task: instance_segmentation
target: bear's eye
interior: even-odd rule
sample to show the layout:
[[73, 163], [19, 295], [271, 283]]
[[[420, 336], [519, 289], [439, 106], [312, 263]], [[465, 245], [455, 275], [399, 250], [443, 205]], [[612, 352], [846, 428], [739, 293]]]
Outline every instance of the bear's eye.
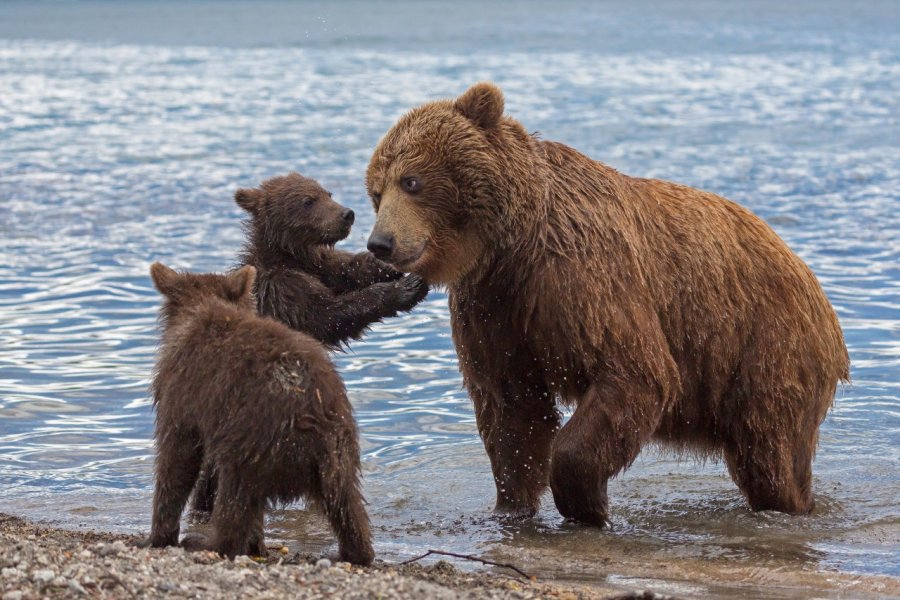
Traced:
[[381, 200], [381, 194], [380, 192], [378, 193], [373, 193], [372, 196], [373, 203], [374, 203], [376, 208], [380, 206]]
[[303, 198], [302, 202], [304, 207], [310, 207], [314, 202], [314, 198], [308, 196]]
[[404, 191], [411, 194], [415, 194], [421, 191], [422, 184], [418, 177], [406, 177], [401, 180], [401, 186]]

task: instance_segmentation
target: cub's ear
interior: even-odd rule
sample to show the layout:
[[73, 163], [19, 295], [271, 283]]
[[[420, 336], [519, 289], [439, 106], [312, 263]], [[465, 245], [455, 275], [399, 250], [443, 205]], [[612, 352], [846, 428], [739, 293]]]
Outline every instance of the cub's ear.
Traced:
[[256, 214], [259, 208], [262, 198], [262, 192], [258, 189], [238, 189], [235, 194], [235, 201], [243, 209], [252, 214]]
[[504, 108], [504, 99], [503, 94], [499, 87], [489, 82], [481, 82], [474, 85], [456, 99], [454, 106], [459, 112], [481, 128], [488, 129], [496, 127], [500, 121]]
[[256, 270], [254, 266], [247, 265], [238, 270], [228, 274], [226, 278], [226, 284], [230, 298], [236, 301], [241, 300], [251, 293], [256, 277]]
[[177, 272], [170, 268], [159, 262], [154, 262], [150, 268], [150, 274], [155, 287], [162, 294], [169, 297], [175, 292], [178, 286], [178, 282], [181, 276]]

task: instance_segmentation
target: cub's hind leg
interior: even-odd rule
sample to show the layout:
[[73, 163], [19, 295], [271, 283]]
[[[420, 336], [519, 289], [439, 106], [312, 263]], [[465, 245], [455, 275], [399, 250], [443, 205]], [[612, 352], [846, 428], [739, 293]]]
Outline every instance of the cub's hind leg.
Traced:
[[149, 542], [153, 547], [163, 547], [177, 544], [180, 530], [180, 521], [182, 512], [199, 474], [202, 457], [199, 439], [193, 432], [189, 433], [164, 432], [157, 435], [157, 455], [155, 469], [156, 474], [151, 531]]
[[218, 485], [211, 523], [214, 530], [209, 548], [231, 559], [238, 555], [266, 556], [266, 549], [264, 541], [264, 517], [266, 498], [260, 491], [260, 483], [241, 477], [230, 469], [219, 469], [218, 476]]

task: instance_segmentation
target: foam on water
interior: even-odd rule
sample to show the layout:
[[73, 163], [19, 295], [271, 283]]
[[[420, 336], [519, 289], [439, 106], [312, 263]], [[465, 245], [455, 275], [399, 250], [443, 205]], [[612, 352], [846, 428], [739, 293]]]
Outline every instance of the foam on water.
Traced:
[[[677, 52], [635, 49], [631, 38], [610, 51], [569, 45], [535, 51], [498, 43], [474, 54], [447, 41], [441, 50], [385, 48], [381, 42], [349, 44], [327, 39], [305, 47], [134, 45], [88, 41], [0, 40], [0, 381], [0, 510], [64, 524], [146, 531], [152, 482], [152, 416], [147, 386], [155, 350], [157, 301], [146, 271], [153, 259], [194, 270], [222, 270], [232, 265], [242, 236], [232, 190], [293, 168], [318, 179], [359, 216], [346, 248], [361, 248], [374, 220], [361, 184], [368, 156], [382, 134], [407, 108], [433, 98], [457, 95], [471, 82], [492, 78], [506, 90], [507, 111], [547, 138], [563, 141], [630, 174], [671, 179], [723, 194], [760, 214], [816, 272], [839, 313], [853, 361], [853, 384], [842, 389], [822, 430], [815, 480], [818, 508], [809, 518], [750, 513], [720, 463], [695, 465], [649, 449], [610, 489], [614, 528], [606, 533], [562, 524], [548, 496], [534, 523], [507, 526], [488, 518], [494, 486], [456, 365], [444, 293], [435, 291], [413, 313], [387, 322], [337, 358], [361, 426], [366, 486], [379, 552], [388, 560], [434, 547], [514, 558], [538, 573], [628, 585], [650, 584], [681, 593], [715, 594], [748, 578], [765, 587], [747, 592], [781, 597], [808, 586], [825, 595], [847, 587], [888, 593], [894, 583], [854, 575], [900, 575], [900, 165], [897, 99], [900, 95], [900, 55], [896, 43], [841, 30], [837, 26], [796, 38], [752, 27], [739, 30], [740, 49]], [[273, 513], [270, 534], [320, 549], [332, 542], [326, 526], [298, 506]], [[706, 23], [715, 40], [732, 35], [733, 23]]]

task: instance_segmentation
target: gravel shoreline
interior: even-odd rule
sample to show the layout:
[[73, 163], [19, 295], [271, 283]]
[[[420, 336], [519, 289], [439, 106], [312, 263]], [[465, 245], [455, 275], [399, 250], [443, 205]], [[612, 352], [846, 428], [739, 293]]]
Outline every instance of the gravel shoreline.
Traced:
[[353, 599], [431, 598], [438, 599], [464, 598], [517, 599], [541, 598], [580, 599], [658, 599], [663, 598], [650, 592], [625, 593], [615, 590], [553, 584], [495, 573], [461, 571], [448, 563], [395, 565], [377, 561], [373, 567], [361, 568], [322, 559], [314, 562], [298, 555], [290, 556], [286, 548], [270, 547], [268, 559], [257, 562], [247, 557], [238, 557], [233, 563], [210, 552], [188, 553], [178, 548], [156, 549], [139, 549], [133, 546], [138, 537], [111, 533], [70, 531], [33, 524], [17, 517], [0, 514], [0, 600], [23, 600], [41, 598], [149, 598], [164, 597], [243, 598], [311, 598], [334, 597]]

